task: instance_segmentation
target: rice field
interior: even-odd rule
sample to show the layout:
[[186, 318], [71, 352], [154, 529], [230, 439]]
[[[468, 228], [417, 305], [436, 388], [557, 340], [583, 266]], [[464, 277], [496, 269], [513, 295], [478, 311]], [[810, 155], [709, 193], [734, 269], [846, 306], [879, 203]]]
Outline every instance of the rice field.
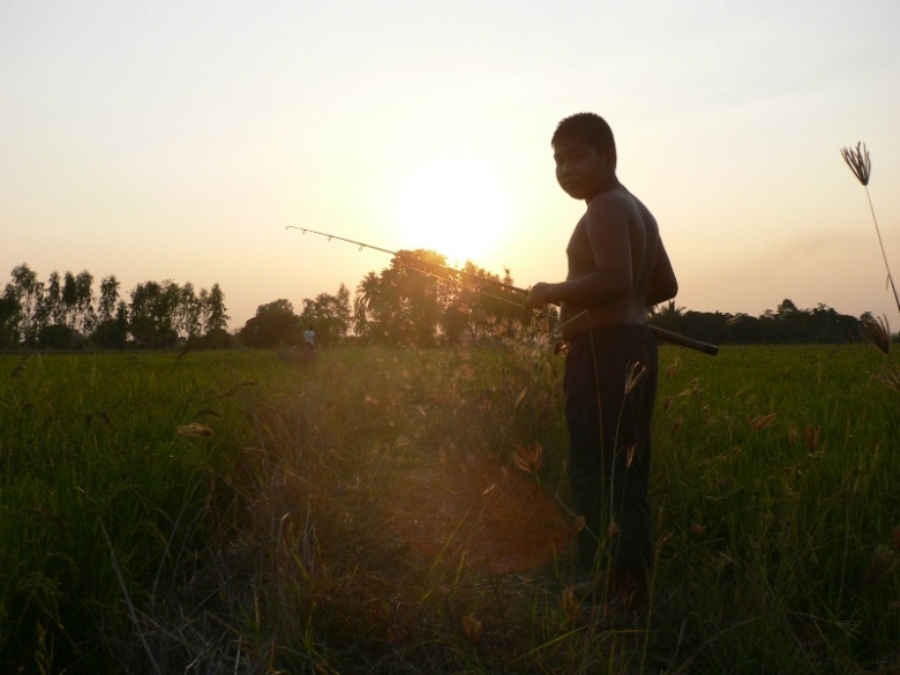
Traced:
[[513, 343], [488, 349], [430, 350], [345, 347], [322, 351], [310, 366], [285, 351], [0, 356], [0, 672], [258, 673], [760, 673], [868, 673], [900, 670], [900, 457], [900, 397], [896, 354], [884, 355], [869, 346], [724, 347], [717, 358], [664, 346], [654, 437], [653, 509], [656, 520], [657, 555], [649, 610], [619, 625], [605, 625], [566, 591], [573, 580], [571, 538], [579, 524], [568, 509], [561, 390], [562, 359], [537, 346]]

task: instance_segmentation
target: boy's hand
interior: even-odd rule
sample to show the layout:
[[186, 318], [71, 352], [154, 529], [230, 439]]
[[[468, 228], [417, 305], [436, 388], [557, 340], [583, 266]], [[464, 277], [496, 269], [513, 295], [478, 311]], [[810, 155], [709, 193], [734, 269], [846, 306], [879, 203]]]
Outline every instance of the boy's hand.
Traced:
[[552, 294], [552, 284], [540, 282], [533, 286], [525, 302], [526, 307], [530, 309], [541, 309], [546, 305], [554, 302]]

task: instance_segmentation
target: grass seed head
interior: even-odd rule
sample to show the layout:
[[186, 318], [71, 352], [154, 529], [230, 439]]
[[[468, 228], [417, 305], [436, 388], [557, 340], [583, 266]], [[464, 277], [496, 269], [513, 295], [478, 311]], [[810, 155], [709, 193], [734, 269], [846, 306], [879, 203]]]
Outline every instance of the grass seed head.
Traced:
[[521, 444], [517, 445], [514, 460], [516, 466], [527, 473], [534, 475], [541, 466], [542, 458], [542, 446], [536, 442], [530, 448]]
[[213, 435], [212, 429], [204, 425], [197, 423], [190, 423], [178, 427], [178, 434], [184, 437], [191, 438], [208, 437]]
[[770, 413], [765, 415], [759, 414], [753, 417], [748, 417], [747, 420], [751, 427], [757, 430], [762, 430], [768, 428], [774, 421], [777, 417], [777, 413]]
[[625, 394], [627, 395], [632, 392], [640, 381], [647, 373], [649, 369], [646, 365], [639, 362], [634, 362], [629, 364], [628, 368], [628, 372], [625, 385]]
[[572, 534], [576, 534], [582, 530], [586, 527], [586, 518], [582, 515], [576, 518], [573, 523]]
[[515, 402], [513, 407], [517, 409], [525, 398], [528, 388], [527, 386], [522, 389]]
[[579, 616], [580, 610], [580, 601], [571, 587], [566, 587], [561, 594], [561, 606], [566, 617], [571, 621], [575, 620]]
[[814, 456], [820, 449], [821, 432], [817, 427], [811, 426], [807, 426], [803, 432], [803, 440], [809, 454]]
[[862, 334], [869, 342], [883, 353], [887, 355], [890, 351], [891, 337], [888, 321], [886, 316], [875, 317], [871, 312], [866, 312], [860, 316], [860, 326]]
[[465, 634], [469, 642], [474, 645], [479, 642], [482, 632], [483, 625], [481, 620], [477, 618], [474, 614], [468, 614], [463, 617], [462, 622]]
[[870, 179], [871, 171], [871, 164], [869, 154], [864, 143], [858, 141], [856, 148], [844, 147], [841, 151], [844, 160], [848, 166], [863, 186], [867, 186]]
[[665, 377], [672, 377], [679, 369], [681, 365], [680, 357], [676, 357], [665, 369]]
[[636, 454], [636, 444], [631, 444], [627, 449], [626, 464], [626, 468], [630, 468], [633, 462], [634, 458]]

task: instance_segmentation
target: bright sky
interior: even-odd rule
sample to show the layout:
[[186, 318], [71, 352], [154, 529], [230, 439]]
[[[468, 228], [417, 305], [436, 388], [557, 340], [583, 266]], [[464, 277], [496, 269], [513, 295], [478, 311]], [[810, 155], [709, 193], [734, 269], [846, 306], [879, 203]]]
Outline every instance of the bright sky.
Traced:
[[802, 309], [825, 303], [844, 313], [881, 312], [900, 328], [864, 189], [842, 162], [840, 148], [864, 140], [872, 155], [871, 195], [893, 272], [900, 273], [900, 4], [891, 0], [598, 2], [594, 0], [424, 2], [417, 0], [75, 2], [4, 0], [0, 10], [0, 280], [24, 261], [45, 281], [51, 272], [89, 270], [97, 279], [115, 273], [127, 294], [139, 281], [170, 279], [202, 289], [221, 284], [235, 330], [262, 304], [285, 297], [300, 311], [303, 300], [345, 284], [352, 290], [368, 271], [386, 268], [389, 257], [284, 228], [309, 227], [390, 249], [443, 246], [452, 262], [472, 261], [499, 274], [508, 265], [518, 286], [565, 276], [564, 247], [584, 205], [569, 199], [555, 183], [549, 139], [559, 119], [578, 111], [595, 111], [609, 120], [618, 141], [620, 178], [657, 216], [682, 288], [677, 303], [691, 310], [760, 313], [789, 297]]

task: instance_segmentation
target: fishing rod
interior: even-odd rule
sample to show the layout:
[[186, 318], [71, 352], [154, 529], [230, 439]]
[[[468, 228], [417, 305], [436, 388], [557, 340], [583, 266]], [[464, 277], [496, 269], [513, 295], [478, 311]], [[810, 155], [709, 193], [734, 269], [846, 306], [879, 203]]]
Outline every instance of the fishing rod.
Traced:
[[[309, 233], [324, 237], [330, 241], [335, 240], [355, 245], [361, 251], [365, 248], [397, 257], [401, 260], [410, 259], [416, 263], [438, 268], [463, 277], [467, 277], [476, 282], [485, 282], [503, 289], [527, 295], [528, 290], [489, 277], [485, 277], [435, 262], [422, 260], [413, 254], [402, 251], [388, 249], [363, 242], [308, 228], [288, 225], [285, 229], [299, 230], [303, 234]], [[650, 330], [659, 339], [668, 343], [698, 351], [710, 355], [718, 355], [718, 346], [700, 341], [653, 325], [649, 325]]]

